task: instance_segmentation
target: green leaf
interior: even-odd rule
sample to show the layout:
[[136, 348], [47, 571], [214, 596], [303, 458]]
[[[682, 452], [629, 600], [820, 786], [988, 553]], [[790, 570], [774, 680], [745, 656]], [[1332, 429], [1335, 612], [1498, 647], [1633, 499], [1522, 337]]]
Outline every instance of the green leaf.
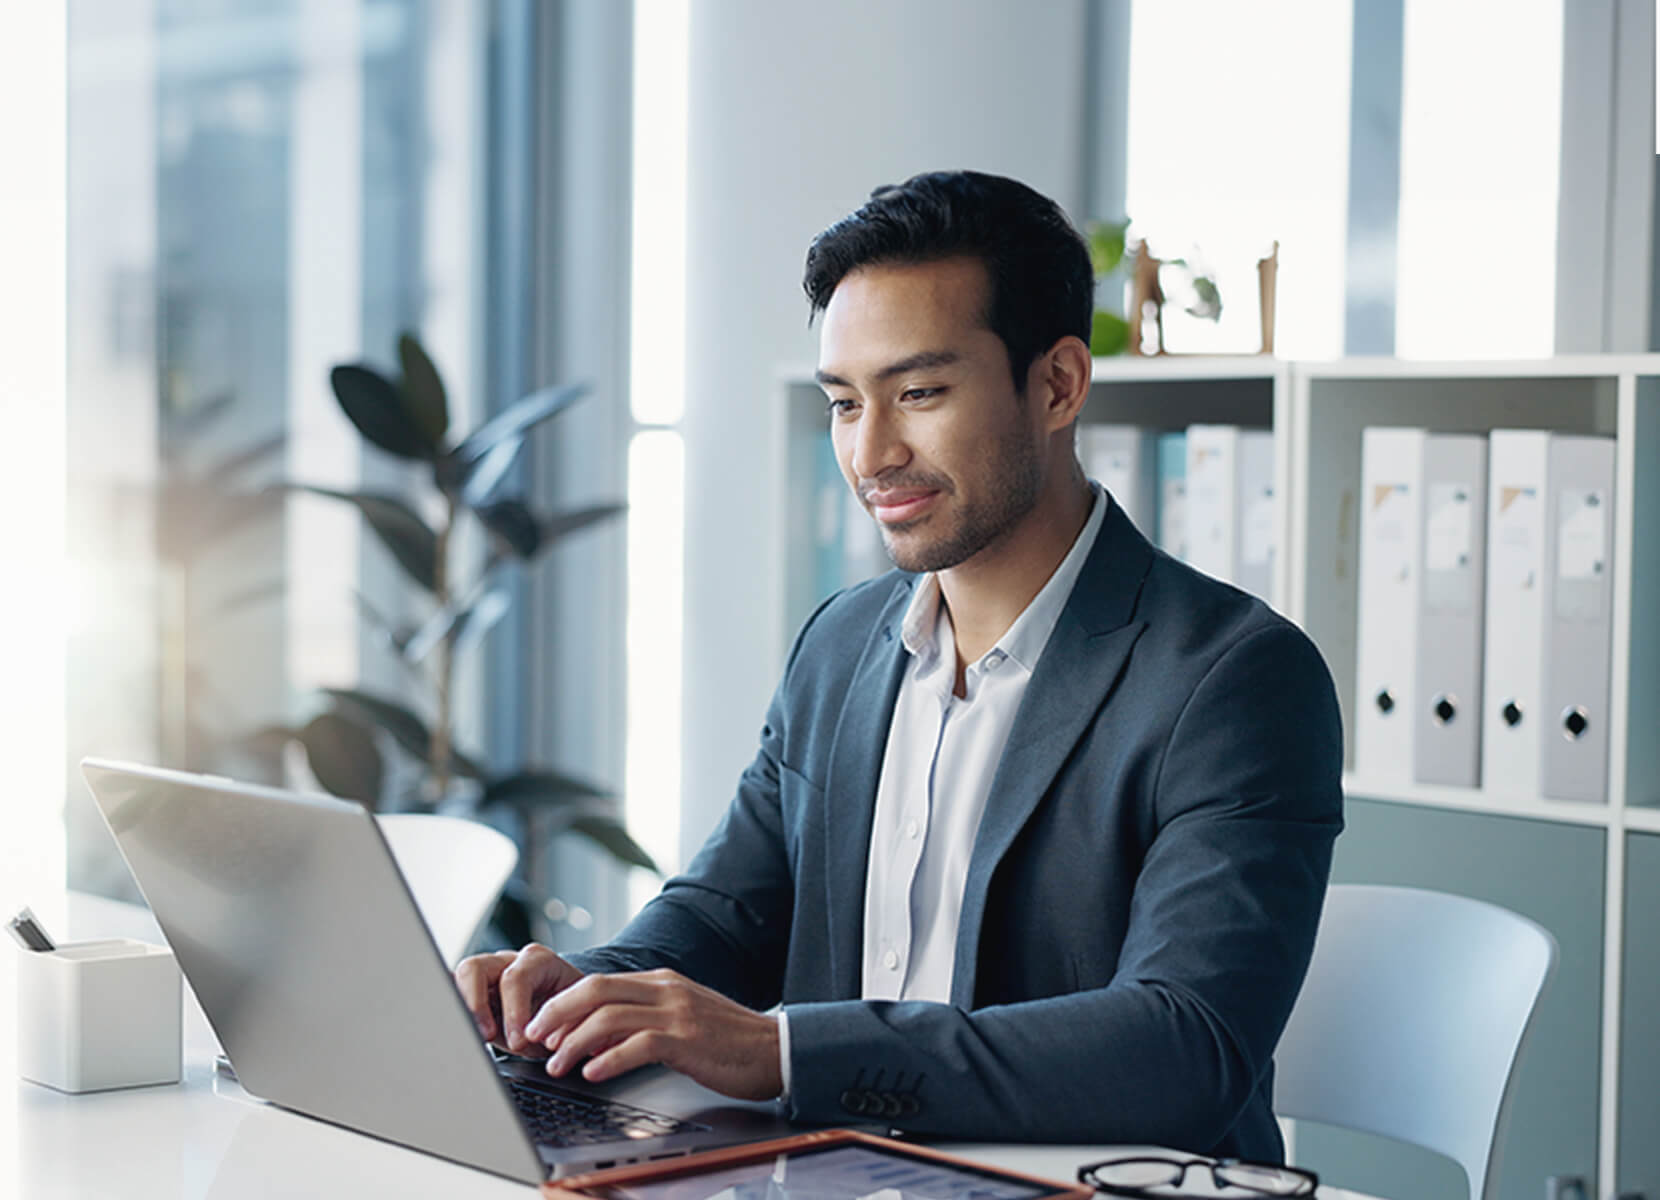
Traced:
[[335, 366], [330, 373], [331, 386], [344, 413], [366, 440], [388, 453], [407, 459], [429, 461], [437, 455], [438, 445], [410, 415], [397, 386], [374, 370], [358, 364]]
[[[521, 436], [536, 425], [564, 410], [588, 391], [586, 383], [551, 387], [537, 391], [514, 403], [473, 432], [453, 452], [453, 457], [465, 473], [474, 467], [492, 448], [512, 437]], [[459, 483], [466, 482], [464, 473]]]
[[475, 603], [461, 613], [448, 634], [448, 639], [455, 647], [458, 653], [475, 644], [504, 617], [511, 606], [511, 600], [507, 592], [500, 588], [492, 588]]
[[1196, 298], [1195, 303], [1185, 309], [1188, 314], [1200, 319], [1218, 321], [1222, 308], [1219, 291], [1213, 278], [1197, 273], [1191, 282]]
[[485, 453], [465, 475], [465, 484], [460, 488], [461, 500], [470, 508], [478, 508], [488, 502], [517, 459], [526, 442], [524, 436], [517, 436], [500, 442]]
[[491, 588], [459, 610], [444, 610], [437, 613], [406, 639], [400, 647], [407, 661], [411, 663], [420, 662], [441, 640], [459, 648], [464, 642], [471, 646], [503, 617], [512, 604], [507, 593], [503, 588]]
[[429, 445], [435, 449], [441, 446], [449, 425], [449, 416], [445, 389], [438, 371], [415, 336], [406, 332], [398, 337], [398, 351], [402, 372], [401, 389], [406, 411]]
[[316, 485], [295, 484], [290, 486], [314, 494], [347, 502], [356, 506], [379, 538], [410, 577], [429, 591], [437, 591], [437, 535], [406, 501], [394, 495], [365, 492], [345, 492]]
[[477, 510], [477, 516], [486, 527], [521, 559], [530, 559], [543, 544], [544, 533], [542, 523], [521, 499], [511, 498], [481, 506]]
[[338, 712], [324, 712], [313, 718], [299, 732], [299, 739], [305, 747], [312, 772], [320, 784], [332, 794], [361, 802], [372, 810], [380, 801], [384, 776], [384, 764], [371, 732], [362, 725]]
[[1092, 266], [1095, 274], [1100, 277], [1109, 274], [1117, 268], [1124, 258], [1129, 218], [1117, 222], [1099, 222], [1091, 223], [1088, 230], [1088, 243]]
[[[426, 723], [412, 711], [396, 702], [358, 690], [324, 688], [324, 692], [341, 712], [380, 727], [388, 733], [405, 749], [425, 762], [430, 762], [432, 737]], [[451, 763], [458, 773], [482, 780], [485, 776], [484, 770], [475, 760], [458, 750], [451, 748]]]
[[651, 856], [631, 837], [623, 826], [613, 818], [597, 814], [587, 814], [578, 817], [567, 826], [568, 831], [583, 836], [609, 853], [616, 859], [628, 865], [640, 867], [660, 875], [660, 871]]
[[1098, 309], [1093, 315], [1090, 342], [1090, 351], [1093, 356], [1105, 357], [1123, 353], [1128, 346], [1129, 338], [1129, 326], [1125, 320], [1113, 313]]
[[537, 807], [557, 808], [586, 803], [594, 799], [605, 798], [609, 793], [588, 782], [552, 770], [534, 769], [490, 781], [486, 785], [479, 803], [480, 808], [502, 805], [522, 808]]
[[544, 548], [583, 528], [625, 512], [627, 505], [618, 503], [576, 509], [552, 515], [541, 519], [542, 544]]

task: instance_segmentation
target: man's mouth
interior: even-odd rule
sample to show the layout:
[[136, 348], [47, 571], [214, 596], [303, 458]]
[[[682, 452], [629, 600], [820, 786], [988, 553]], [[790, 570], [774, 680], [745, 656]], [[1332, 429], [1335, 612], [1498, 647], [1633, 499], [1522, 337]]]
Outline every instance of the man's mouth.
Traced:
[[868, 491], [864, 498], [874, 517], [884, 525], [899, 525], [914, 519], [922, 514], [940, 493], [936, 489], [903, 489], [875, 490]]

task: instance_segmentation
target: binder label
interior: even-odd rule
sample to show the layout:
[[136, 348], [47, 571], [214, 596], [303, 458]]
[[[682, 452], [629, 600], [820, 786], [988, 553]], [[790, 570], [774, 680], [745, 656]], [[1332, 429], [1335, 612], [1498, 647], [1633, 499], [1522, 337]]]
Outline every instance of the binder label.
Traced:
[[1427, 491], [1428, 512], [1426, 527], [1425, 563], [1427, 571], [1447, 571], [1467, 568], [1471, 564], [1473, 499], [1471, 486], [1461, 483], [1432, 484]]
[[1560, 496], [1558, 542], [1559, 547], [1558, 576], [1560, 581], [1593, 580], [1604, 578], [1607, 511], [1606, 496], [1599, 490], [1565, 489]]
[[1528, 590], [1537, 586], [1537, 566], [1539, 553], [1539, 493], [1535, 487], [1504, 485], [1499, 490], [1499, 507], [1490, 520], [1491, 549], [1489, 586]]

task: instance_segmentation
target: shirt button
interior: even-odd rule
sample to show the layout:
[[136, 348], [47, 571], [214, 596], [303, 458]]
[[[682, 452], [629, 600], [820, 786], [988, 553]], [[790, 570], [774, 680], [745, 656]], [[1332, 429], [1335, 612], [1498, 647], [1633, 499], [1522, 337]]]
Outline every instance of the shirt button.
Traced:
[[985, 659], [985, 669], [988, 671], [996, 670], [1003, 662], [1005, 656], [999, 652], [994, 652]]
[[883, 957], [883, 963], [886, 968], [890, 970], [897, 970], [899, 961], [898, 956], [894, 950], [888, 950]]
[[912, 820], [907, 823], [905, 831], [908, 838], [914, 839], [918, 837], [920, 830], [919, 824], [916, 820]]

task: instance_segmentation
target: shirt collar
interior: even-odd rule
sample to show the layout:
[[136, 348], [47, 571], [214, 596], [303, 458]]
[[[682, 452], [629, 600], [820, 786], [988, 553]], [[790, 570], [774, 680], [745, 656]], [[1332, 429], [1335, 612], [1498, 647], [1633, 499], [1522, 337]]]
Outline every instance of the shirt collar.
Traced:
[[[1092, 481], [1093, 504], [1085, 524], [1068, 553], [1038, 593], [988, 653], [1001, 652], [1030, 672], [1035, 666], [1055, 626], [1100, 529], [1109, 502], [1103, 490]], [[943, 656], [944, 643], [952, 628], [944, 612], [938, 574], [931, 572], [919, 577], [901, 626], [901, 640], [907, 651], [919, 660], [919, 666], [926, 669]]]

